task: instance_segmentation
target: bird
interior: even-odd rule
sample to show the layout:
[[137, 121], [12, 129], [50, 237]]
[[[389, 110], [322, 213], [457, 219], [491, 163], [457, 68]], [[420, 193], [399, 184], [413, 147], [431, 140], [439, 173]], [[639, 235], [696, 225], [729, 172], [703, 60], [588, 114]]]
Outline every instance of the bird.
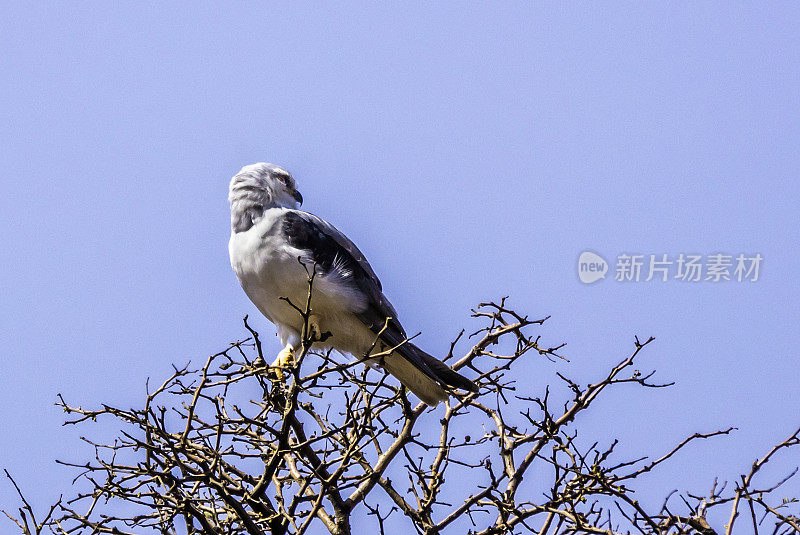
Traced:
[[272, 364], [273, 368], [282, 369], [294, 361], [296, 351], [301, 348], [304, 319], [296, 307], [303, 307], [309, 297], [309, 272], [314, 269], [308, 326], [317, 336], [319, 347], [368, 360], [372, 350], [378, 349], [382, 356], [368, 363], [382, 367], [427, 405], [434, 406], [447, 399], [454, 388], [477, 393], [478, 385], [409, 341], [394, 308], [384, 294], [381, 283], [367, 260], [353, 242], [331, 224], [316, 215], [300, 210], [303, 200], [294, 178], [286, 169], [274, 164], [260, 162], [245, 166], [231, 178], [229, 189], [231, 232], [229, 243], [230, 263], [245, 293], [260, 312], [277, 327], [277, 334], [283, 347]]

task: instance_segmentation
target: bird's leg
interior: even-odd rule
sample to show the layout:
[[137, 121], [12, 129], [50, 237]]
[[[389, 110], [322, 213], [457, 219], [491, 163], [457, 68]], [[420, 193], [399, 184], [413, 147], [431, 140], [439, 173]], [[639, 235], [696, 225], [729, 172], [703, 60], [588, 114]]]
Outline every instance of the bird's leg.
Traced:
[[300, 334], [284, 325], [279, 325], [277, 334], [281, 342], [284, 346], [270, 366], [270, 375], [277, 376], [277, 379], [282, 382], [284, 381], [284, 370], [294, 366], [295, 362], [295, 352], [301, 345]]
[[270, 366], [270, 367], [275, 373], [280, 381], [284, 381], [283, 369], [294, 365], [295, 361], [294, 348], [291, 344], [287, 344], [278, 354], [276, 358]]
[[330, 331], [322, 332], [320, 325], [320, 317], [316, 315], [311, 315], [308, 320], [309, 340], [313, 342], [323, 342], [327, 340], [331, 335]]
[[287, 344], [278, 354], [276, 358], [273, 362], [271, 366], [274, 367], [285, 367], [290, 365], [294, 363], [294, 349], [291, 345]]

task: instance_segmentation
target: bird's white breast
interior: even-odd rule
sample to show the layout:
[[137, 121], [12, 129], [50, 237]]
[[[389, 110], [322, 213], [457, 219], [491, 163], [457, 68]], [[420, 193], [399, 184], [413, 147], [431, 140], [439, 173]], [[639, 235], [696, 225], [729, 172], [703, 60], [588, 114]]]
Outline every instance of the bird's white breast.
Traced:
[[229, 252], [231, 265], [248, 297], [271, 322], [278, 324], [296, 325], [301, 323], [298, 313], [287, 303], [279, 298], [286, 297], [296, 305], [302, 307], [305, 303], [307, 292], [307, 277], [302, 266], [298, 261], [300, 251], [288, 245], [282, 238], [280, 226], [280, 218], [285, 210], [281, 208], [274, 208], [265, 211], [262, 219], [247, 231], [232, 234], [229, 243]]
[[[302, 256], [309, 270], [313, 268], [312, 260], [307, 257], [307, 252], [290, 245], [283, 235], [281, 225], [286, 208], [272, 208], [265, 211], [262, 218], [247, 231], [232, 234], [229, 243], [229, 250], [231, 265], [248, 297], [269, 320], [278, 326], [278, 332], [283, 344], [292, 337], [296, 340], [302, 329], [302, 319], [298, 311], [281, 298], [285, 297], [301, 309], [305, 307], [308, 296], [308, 274], [297, 258]], [[314, 293], [312, 297], [312, 310], [322, 332], [328, 331], [334, 334], [324, 346], [334, 347], [340, 351], [361, 355], [371, 346], [375, 336], [353, 313], [364, 309], [366, 297], [351, 286], [344, 283], [335, 272], [317, 276], [314, 280]]]

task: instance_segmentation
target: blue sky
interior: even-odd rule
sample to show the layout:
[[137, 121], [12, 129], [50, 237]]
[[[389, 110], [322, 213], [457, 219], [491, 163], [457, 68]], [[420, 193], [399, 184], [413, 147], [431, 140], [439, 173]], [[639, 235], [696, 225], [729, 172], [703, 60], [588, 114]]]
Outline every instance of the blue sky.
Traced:
[[[731, 479], [797, 426], [798, 227], [800, 119], [800, 11], [795, 3], [752, 4], [704, 3], [569, 5], [419, 3], [400, 6], [364, 4], [284, 4], [21, 4], [6, 7], [0, 30], [1, 145], [0, 220], [4, 238], [0, 267], [0, 352], [5, 380], [0, 393], [0, 463], [18, 477], [35, 504], [46, 504], [69, 486], [70, 474], [52, 462], [82, 451], [76, 430], [61, 427], [63, 416], [53, 405], [59, 392], [74, 403], [134, 405], [143, 397], [145, 378], [167, 375], [171, 364], [201, 359], [243, 335], [241, 317], [256, 314], [228, 266], [227, 181], [243, 165], [258, 161], [275, 162], [293, 171], [308, 210], [330, 220], [354, 240], [371, 261], [408, 331], [423, 330], [419, 343], [433, 354], [444, 353], [477, 302], [509, 295], [511, 304], [533, 316], [553, 316], [542, 332], [545, 341], [566, 342], [571, 374], [589, 382], [630, 351], [634, 335], [657, 337], [641, 363], [677, 386], [652, 393], [620, 388], [583, 425], [606, 436], [620, 436], [631, 455], [656, 454], [688, 433], [735, 425], [735, 435], [693, 448], [650, 482], [660, 497], [679, 483], [692, 490], [706, 490], [715, 475]], [[615, 282], [612, 277], [587, 286], [577, 279], [576, 258], [588, 249], [614, 263], [618, 254], [759, 253], [764, 257], [758, 282]], [[531, 362], [532, 389], [553, 378], [554, 365]], [[260, 318], [256, 324], [277, 351], [273, 327]], [[1, 483], [0, 504], [9, 505], [11, 487]]]

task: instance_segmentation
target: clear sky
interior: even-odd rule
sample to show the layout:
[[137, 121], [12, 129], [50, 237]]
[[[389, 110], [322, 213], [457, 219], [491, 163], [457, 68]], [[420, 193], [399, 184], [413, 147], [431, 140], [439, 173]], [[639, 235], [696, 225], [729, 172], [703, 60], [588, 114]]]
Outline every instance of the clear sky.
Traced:
[[[658, 497], [678, 486], [705, 492], [715, 475], [730, 480], [798, 425], [798, 204], [800, 200], [800, 10], [796, 2], [738, 4], [690, 2], [550, 5], [430, 3], [423, 4], [225, 3], [39, 3], [6, 4], [0, 24], [0, 170], [1, 253], [0, 352], [4, 381], [0, 394], [0, 464], [15, 474], [35, 504], [45, 505], [68, 487], [72, 473], [56, 466], [52, 459], [85, 456], [74, 429], [60, 427], [64, 415], [52, 406], [59, 392], [75, 404], [139, 404], [146, 377], [163, 378], [173, 364], [202, 359], [244, 335], [240, 318], [256, 314], [228, 266], [228, 180], [244, 164], [269, 160], [291, 170], [306, 200], [304, 208], [331, 221], [354, 240], [371, 261], [408, 331], [423, 330], [419, 344], [435, 355], [444, 353], [477, 302], [509, 295], [510, 304], [533, 316], [553, 316], [541, 333], [548, 343], [568, 342], [569, 373], [589, 382], [630, 351], [634, 335], [657, 337], [640, 364], [677, 383], [673, 389], [644, 392], [622, 388], [581, 424], [605, 437], [620, 436], [631, 455], [656, 454], [691, 432], [737, 425], [736, 434], [690, 449], [665, 471], [648, 479]], [[623, 254], [761, 254], [758, 282], [615, 282], [616, 256]], [[577, 258], [586, 249], [598, 253], [611, 264], [607, 278], [590, 285], [578, 280]], [[557, 365], [531, 360], [530, 376], [537, 387], [552, 377]], [[273, 327], [260, 317], [255, 323], [276, 352]], [[9, 506], [11, 487], [1, 482], [0, 505]], [[799, 464], [796, 451], [783, 459], [787, 466]]]

